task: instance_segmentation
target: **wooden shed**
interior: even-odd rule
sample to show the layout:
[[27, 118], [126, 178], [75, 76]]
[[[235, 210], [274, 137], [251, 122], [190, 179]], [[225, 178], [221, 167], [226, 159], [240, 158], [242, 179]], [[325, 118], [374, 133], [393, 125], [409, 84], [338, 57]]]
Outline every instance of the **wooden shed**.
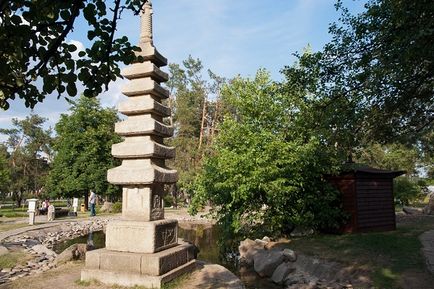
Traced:
[[358, 232], [395, 230], [396, 226], [393, 187], [393, 179], [405, 173], [404, 171], [392, 171], [363, 167], [342, 173], [337, 176], [327, 176], [328, 182], [342, 193], [344, 210], [351, 215], [347, 224], [342, 228], [344, 232]]

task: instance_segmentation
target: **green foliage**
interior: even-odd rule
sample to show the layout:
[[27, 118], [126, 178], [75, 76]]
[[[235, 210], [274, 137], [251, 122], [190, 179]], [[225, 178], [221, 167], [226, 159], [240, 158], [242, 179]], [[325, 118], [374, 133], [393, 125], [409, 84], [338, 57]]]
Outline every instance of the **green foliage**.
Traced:
[[122, 211], [122, 203], [120, 202], [115, 202], [112, 207], [112, 208], [111, 212], [114, 213], [121, 213]]
[[305, 53], [299, 56], [299, 67], [286, 67], [284, 73], [292, 73], [295, 82], [300, 83], [308, 91], [322, 100], [317, 108], [319, 114], [329, 114], [331, 121], [326, 123], [336, 132], [343, 131], [342, 136], [352, 136], [339, 139], [348, 149], [375, 141], [383, 143], [399, 141], [414, 143], [427, 133], [433, 131], [434, 117], [433, 113], [434, 81], [433, 75], [434, 67], [434, 44], [432, 40], [434, 36], [434, 2], [430, 0], [413, 1], [409, 0], [368, 0], [363, 12], [357, 15], [351, 15], [347, 9], [343, 7], [342, 1], [338, 1], [336, 7], [342, 14], [339, 22], [331, 25], [330, 30], [332, 40], [319, 53]]
[[368, 146], [359, 152], [356, 160], [358, 162], [366, 164], [375, 168], [379, 168], [391, 170], [402, 170], [406, 171], [406, 176], [413, 176], [417, 174], [417, 166], [421, 159], [419, 156], [419, 153], [416, 148], [412, 147], [408, 147], [404, 145], [400, 144], [391, 144], [387, 145], [373, 144]]
[[0, 129], [0, 133], [7, 135], [8, 137], [6, 144], [8, 152], [3, 151], [3, 155], [7, 155], [9, 169], [10, 181], [4, 190], [12, 193], [13, 200], [17, 202], [18, 207], [26, 194], [28, 196], [42, 192], [44, 183], [47, 175], [49, 167], [48, 163], [52, 157], [51, 144], [52, 140], [51, 133], [51, 129], [46, 130], [42, 129], [46, 119], [34, 114], [31, 114], [22, 120], [12, 119], [13, 128], [9, 129]]
[[8, 191], [11, 179], [11, 173], [10, 168], [8, 164], [8, 155], [6, 146], [0, 145], [0, 198], [3, 199], [5, 198], [5, 195]]
[[332, 228], [338, 226], [343, 216], [340, 209], [339, 193], [329, 188], [321, 176], [338, 169], [338, 158], [335, 150], [331, 150], [321, 141], [321, 137], [304, 128], [299, 119], [307, 116], [300, 114], [304, 107], [296, 106], [299, 102], [299, 91], [293, 90], [281, 91], [281, 87], [271, 81], [266, 71], [259, 71], [254, 80], [236, 78], [223, 90], [223, 94], [233, 114], [228, 114], [219, 128], [220, 133], [216, 139], [211, 153], [205, 159], [202, 171], [196, 182], [196, 190], [190, 210], [195, 213], [205, 204], [212, 204], [214, 214], [228, 233], [233, 232], [239, 236], [247, 236], [255, 233], [258, 228], [264, 229], [273, 234], [284, 232], [293, 225], [317, 228]]
[[[146, 0], [117, 0], [108, 2], [102, 0], [80, 1], [17, 0], [17, 1], [0, 1], [0, 49], [2, 53], [0, 59], [0, 108], [7, 109], [9, 105], [9, 100], [18, 97], [24, 100], [27, 107], [33, 107], [51, 93], [57, 92], [58, 98], [66, 92], [70, 96], [77, 95], [77, 81], [81, 82], [85, 86], [84, 95], [89, 96], [95, 96], [102, 92], [103, 87], [121, 75], [117, 62], [128, 64], [136, 60], [134, 52], [141, 49], [131, 45], [127, 37], [115, 38], [116, 26], [124, 9], [132, 10], [137, 16]], [[78, 21], [88, 24], [88, 30], [84, 29], [91, 46], [85, 50], [79, 51], [77, 46], [72, 42], [67, 42], [74, 27]], [[37, 86], [38, 82], [43, 84], [42, 89]]]
[[106, 174], [108, 169], [115, 166], [115, 162], [111, 155], [111, 145], [120, 141], [120, 137], [114, 133], [114, 124], [118, 119], [115, 109], [105, 109], [101, 108], [99, 101], [95, 99], [89, 99], [82, 96], [77, 103], [73, 103], [70, 109], [70, 114], [62, 114], [59, 121], [55, 127], [57, 135], [54, 145], [55, 155], [47, 184], [47, 189], [52, 196], [75, 197], [79, 197], [93, 189], [99, 195], [109, 194], [119, 194], [119, 189], [109, 184], [106, 180]]
[[170, 105], [173, 111], [174, 115], [170, 122], [175, 128], [175, 134], [173, 138], [169, 140], [169, 144], [176, 147], [176, 157], [173, 163], [168, 163], [177, 169], [179, 174], [178, 190], [186, 195], [190, 195], [192, 191], [192, 185], [195, 177], [202, 164], [202, 158], [204, 153], [208, 148], [214, 136], [215, 129], [221, 118], [219, 113], [221, 108], [221, 102], [219, 96], [219, 91], [225, 80], [208, 70], [210, 80], [205, 80], [202, 62], [189, 56], [181, 65], [175, 64], [169, 64], [170, 79], [167, 84], [168, 88], [171, 93]]
[[419, 183], [409, 178], [405, 177], [399, 177], [394, 180], [394, 187], [395, 203], [402, 205], [408, 205], [415, 201], [421, 199], [423, 195], [422, 189], [424, 186], [424, 184]]

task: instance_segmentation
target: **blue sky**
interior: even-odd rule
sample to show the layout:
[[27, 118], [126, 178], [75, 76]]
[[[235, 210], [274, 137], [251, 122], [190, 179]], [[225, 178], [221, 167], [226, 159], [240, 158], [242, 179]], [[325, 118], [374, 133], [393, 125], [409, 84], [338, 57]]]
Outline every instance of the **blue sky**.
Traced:
[[[330, 39], [328, 32], [329, 23], [337, 20], [339, 15], [334, 6], [335, 0], [222, 0], [217, 1], [205, 0], [153, 0], [154, 14], [154, 43], [158, 50], [172, 62], [180, 63], [190, 55], [201, 59], [206, 69], [210, 69], [219, 75], [229, 78], [239, 74], [243, 76], [253, 76], [259, 68], [266, 68], [276, 80], [280, 79], [279, 71], [286, 65], [291, 65], [295, 61], [291, 54], [302, 49], [310, 44], [313, 50], [320, 50]], [[37, 105], [34, 112], [48, 119], [47, 126], [54, 126], [61, 113], [67, 112], [68, 104], [62, 99], [58, 100], [54, 97], [48, 97], [44, 102]], [[118, 27], [117, 36], [127, 35], [132, 43], [138, 43], [140, 20], [129, 13], [124, 13]], [[0, 128], [10, 128], [12, 118], [23, 118], [30, 113], [30, 109], [25, 108], [21, 100], [15, 100], [8, 111], [0, 111]], [[110, 84], [109, 90], [100, 96], [103, 106], [114, 106], [123, 97], [120, 92], [120, 88], [125, 80], [119, 80]], [[84, 48], [88, 45], [84, 23], [79, 22], [69, 40]], [[345, 5], [353, 12], [360, 12], [366, 0], [344, 0]], [[5, 139], [0, 134], [0, 142]]]

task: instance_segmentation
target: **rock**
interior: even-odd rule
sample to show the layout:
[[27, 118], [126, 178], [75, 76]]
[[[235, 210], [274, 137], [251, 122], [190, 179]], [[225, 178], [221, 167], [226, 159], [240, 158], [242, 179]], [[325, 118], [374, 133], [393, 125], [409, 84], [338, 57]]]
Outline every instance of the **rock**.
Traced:
[[0, 271], [3, 273], [9, 273], [13, 270], [10, 268], [4, 268]]
[[268, 236], [264, 236], [262, 240], [268, 243], [272, 241], [271, 240]]
[[57, 254], [53, 251], [49, 249], [46, 246], [39, 244], [32, 247], [32, 250], [39, 254], [44, 254], [50, 256], [56, 256]]
[[278, 266], [283, 263], [284, 259], [284, 256], [282, 251], [268, 250], [270, 251], [260, 251], [254, 255], [253, 259], [254, 261], [254, 270], [262, 277], [266, 276], [270, 277]]
[[23, 246], [24, 245], [28, 247], [32, 247], [41, 243], [37, 240], [32, 239], [28, 239], [24, 242]]
[[112, 212], [113, 204], [114, 203], [108, 202], [107, 201], [105, 202], [104, 203], [100, 210], [101, 212], [105, 212], [109, 213]]
[[418, 208], [404, 206], [403, 209], [404, 212], [409, 215], [419, 215], [423, 214], [423, 210]]
[[273, 273], [271, 277], [271, 279], [274, 283], [282, 285], [286, 279], [288, 275], [289, 274], [295, 271], [295, 268], [292, 263], [283, 263], [279, 265]]
[[84, 259], [87, 249], [87, 245], [85, 244], [74, 244], [72, 245], [66, 249], [56, 257], [55, 262], [56, 265], [62, 264], [73, 260]]
[[429, 200], [428, 205], [424, 207], [423, 212], [425, 214], [430, 215], [434, 215], [434, 193], [430, 193], [429, 196]]
[[6, 247], [2, 246], [0, 246], [0, 256], [2, 256], [9, 253], [9, 251]]
[[240, 264], [244, 264], [249, 266], [253, 264], [254, 256], [258, 253], [262, 251], [264, 251], [265, 246], [263, 243], [259, 243], [254, 241], [250, 239], [246, 239], [246, 240], [240, 242], [239, 250], [240, 254]]
[[283, 252], [283, 254], [285, 258], [285, 260], [292, 262], [295, 262], [297, 260], [297, 256], [295, 252], [295, 251], [288, 249], [284, 249]]

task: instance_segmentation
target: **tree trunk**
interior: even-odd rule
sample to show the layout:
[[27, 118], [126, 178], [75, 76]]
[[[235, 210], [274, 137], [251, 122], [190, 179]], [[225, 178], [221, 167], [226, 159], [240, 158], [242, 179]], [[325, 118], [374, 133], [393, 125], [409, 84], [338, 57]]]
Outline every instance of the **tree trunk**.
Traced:
[[206, 117], [206, 105], [207, 101], [206, 96], [204, 96], [204, 100], [202, 114], [201, 127], [199, 140], [199, 144], [198, 149], [200, 150], [201, 148], [204, 136], [205, 119]]
[[84, 193], [84, 198], [85, 210], [88, 211], [89, 209], [88, 203], [89, 199], [89, 193], [90, 192], [86, 191]]

